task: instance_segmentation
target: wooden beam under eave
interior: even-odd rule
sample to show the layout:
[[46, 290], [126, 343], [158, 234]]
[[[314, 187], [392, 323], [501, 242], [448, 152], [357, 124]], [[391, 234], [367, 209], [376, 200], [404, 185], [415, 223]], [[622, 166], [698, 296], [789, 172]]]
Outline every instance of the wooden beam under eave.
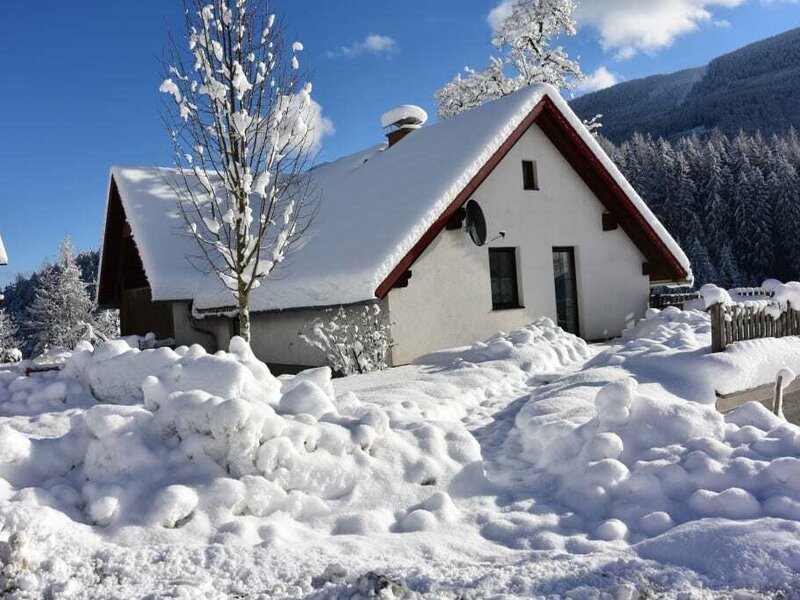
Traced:
[[407, 270], [399, 277], [395, 283], [392, 288], [393, 289], [407, 288], [409, 284], [409, 280], [410, 280], [412, 276], [412, 270]]
[[459, 230], [463, 228], [464, 222], [466, 218], [466, 210], [463, 206], [457, 210], [446, 224], [445, 227], [446, 230]]

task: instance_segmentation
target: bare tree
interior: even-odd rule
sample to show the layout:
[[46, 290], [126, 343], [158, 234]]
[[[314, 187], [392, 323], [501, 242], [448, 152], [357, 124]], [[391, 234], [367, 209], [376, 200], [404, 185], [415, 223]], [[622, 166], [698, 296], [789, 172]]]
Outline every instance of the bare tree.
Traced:
[[307, 72], [302, 71], [299, 58], [304, 46], [296, 41], [288, 45], [282, 23], [271, 10], [272, 1], [263, 0], [185, 0], [185, 39], [179, 41], [171, 36], [160, 91], [171, 96], [173, 101], [166, 103], [165, 121], [174, 146], [177, 170], [164, 173], [179, 199], [179, 208], [190, 234], [198, 244], [201, 269], [214, 273], [232, 295], [238, 310], [241, 337], [250, 342], [250, 294], [284, 259], [289, 248], [302, 234], [315, 211], [308, 177], [301, 176], [310, 163], [315, 146], [320, 108], [311, 98], [312, 87]]

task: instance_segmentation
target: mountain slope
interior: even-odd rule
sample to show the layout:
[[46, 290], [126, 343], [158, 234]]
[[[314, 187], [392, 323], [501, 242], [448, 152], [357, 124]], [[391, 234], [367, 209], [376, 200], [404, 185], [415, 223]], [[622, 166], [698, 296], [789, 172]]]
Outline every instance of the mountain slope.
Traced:
[[671, 138], [694, 131], [703, 131], [716, 128], [733, 135], [741, 129], [752, 132], [758, 129], [766, 134], [784, 131], [792, 126], [800, 128], [800, 103], [796, 100], [800, 89], [800, 27], [747, 46], [713, 60], [707, 66], [625, 82], [573, 100], [571, 106], [582, 118], [590, 118], [599, 113], [603, 114], [603, 134], [614, 142], [625, 141], [636, 131]]

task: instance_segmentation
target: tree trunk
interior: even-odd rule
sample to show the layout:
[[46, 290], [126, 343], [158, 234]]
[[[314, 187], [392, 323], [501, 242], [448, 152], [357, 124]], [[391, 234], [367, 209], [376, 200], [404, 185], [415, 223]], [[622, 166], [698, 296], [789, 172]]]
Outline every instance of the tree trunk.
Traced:
[[239, 294], [239, 307], [238, 311], [239, 325], [239, 336], [243, 338], [248, 344], [251, 342], [251, 328], [249, 302], [249, 292], [245, 289], [240, 289]]

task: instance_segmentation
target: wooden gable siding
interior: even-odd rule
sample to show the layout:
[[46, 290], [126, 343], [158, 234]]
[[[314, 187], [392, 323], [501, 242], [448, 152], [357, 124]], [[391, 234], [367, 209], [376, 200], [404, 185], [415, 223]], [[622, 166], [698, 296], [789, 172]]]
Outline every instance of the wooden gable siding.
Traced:
[[127, 289], [122, 292], [120, 307], [120, 322], [122, 335], [144, 335], [150, 332], [154, 333], [158, 339], [174, 338], [175, 332], [171, 302], [152, 302], [151, 291], [149, 287], [141, 288]]
[[137, 246], [128, 222], [117, 186], [112, 177], [110, 189], [102, 250], [102, 262], [98, 288], [98, 304], [105, 308], [119, 308], [122, 335], [143, 335], [149, 332], [155, 333], [158, 338], [174, 338], [174, 326], [171, 302], [153, 302], [151, 291]]

